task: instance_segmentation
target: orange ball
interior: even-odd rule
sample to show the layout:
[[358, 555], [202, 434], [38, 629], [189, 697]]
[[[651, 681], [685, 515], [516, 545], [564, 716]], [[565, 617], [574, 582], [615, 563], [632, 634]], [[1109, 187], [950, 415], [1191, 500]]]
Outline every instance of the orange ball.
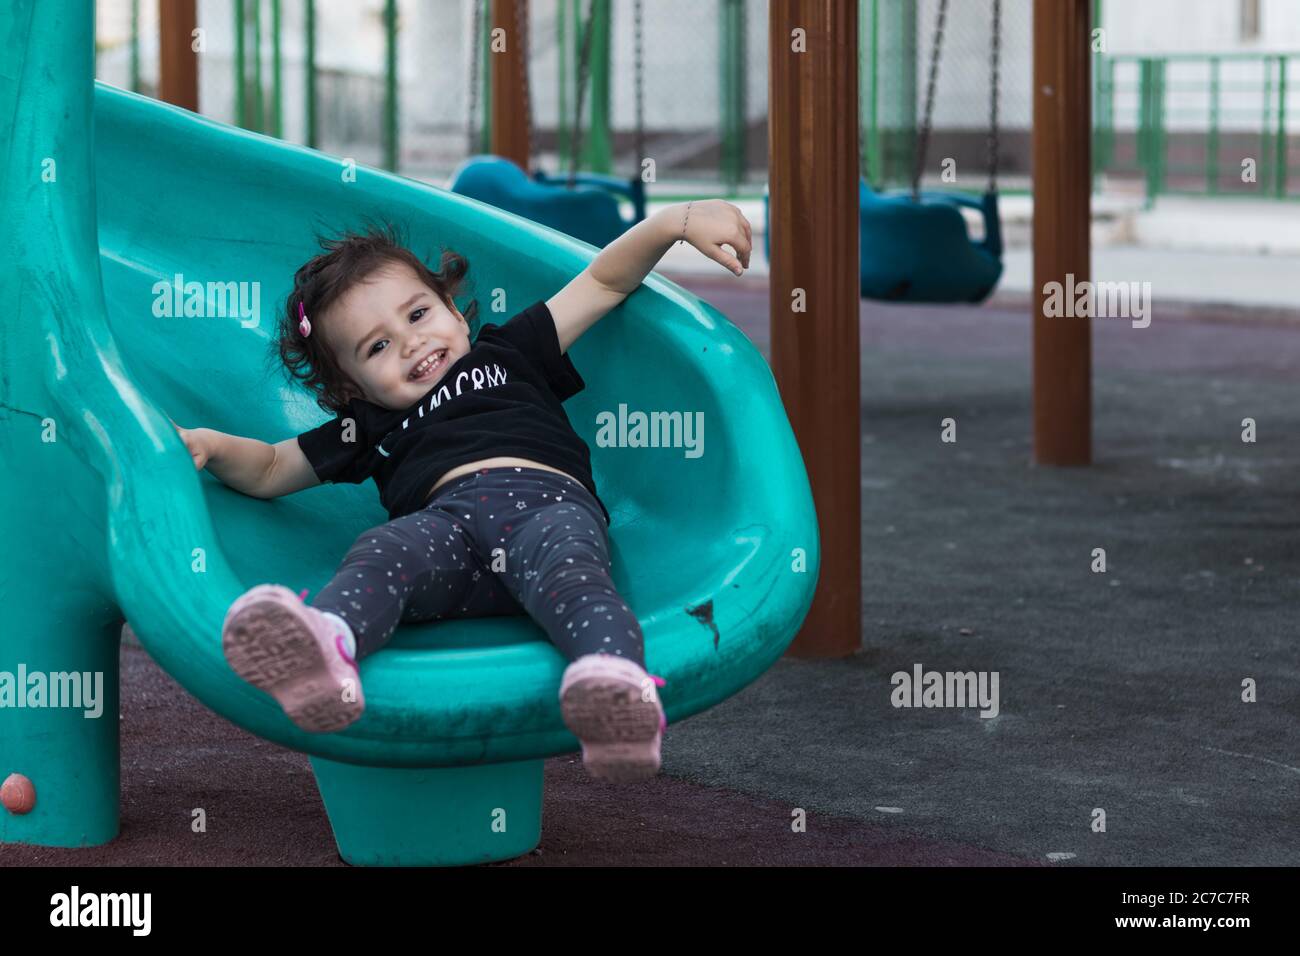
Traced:
[[0, 787], [0, 801], [7, 810], [15, 814], [26, 814], [33, 809], [35, 802], [35, 790], [31, 780], [22, 774], [12, 773]]

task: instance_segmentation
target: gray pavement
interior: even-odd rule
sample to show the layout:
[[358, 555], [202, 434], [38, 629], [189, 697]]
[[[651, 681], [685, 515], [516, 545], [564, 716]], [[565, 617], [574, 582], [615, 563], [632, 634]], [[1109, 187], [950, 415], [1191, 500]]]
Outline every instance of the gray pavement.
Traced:
[[[688, 781], [729, 788], [839, 816], [880, 822], [902, 833], [953, 841], [1062, 865], [1296, 865], [1300, 859], [1300, 688], [1295, 619], [1300, 586], [1300, 412], [1295, 401], [1300, 330], [1283, 325], [1245, 325], [1167, 317], [1142, 330], [1120, 321], [1094, 322], [1094, 464], [1087, 468], [1037, 468], [1030, 463], [1030, 325], [1024, 309], [904, 307], [862, 303], [863, 634], [860, 652], [843, 660], [782, 660], [759, 681], [722, 705], [673, 726], [663, 771]], [[927, 670], [999, 672], [1001, 714], [988, 720], [972, 710], [893, 708], [890, 677], [919, 663]], [[747, 279], [707, 282], [682, 280], [733, 318], [766, 353], [766, 284]], [[940, 421], [957, 419], [957, 443], [940, 442]], [[1108, 572], [1090, 571], [1094, 547], [1106, 549]], [[1257, 420], [1258, 442], [1240, 440], [1245, 416]], [[1245, 679], [1256, 682], [1258, 703], [1241, 701]], [[1092, 830], [1097, 808], [1105, 812], [1106, 832]]]
[[[589, 780], [574, 754], [547, 760], [542, 846], [504, 865], [877, 865], [881, 866], [1294, 865], [1300, 862], [1300, 704], [1294, 614], [1300, 591], [1300, 455], [1294, 372], [1300, 362], [1300, 326], [1266, 321], [1203, 321], [1200, 313], [1160, 309], [1147, 330], [1114, 321], [1094, 323], [1095, 464], [1088, 468], [1036, 468], [1030, 464], [1029, 323], [1025, 306], [930, 308], [862, 304], [863, 627], [859, 652], [842, 660], [782, 659], [754, 684], [710, 711], [669, 725], [661, 775], [644, 786], [618, 787]], [[137, 642], [122, 647], [122, 834], [104, 847], [66, 849], [5, 845], [0, 865], [341, 865], [306, 757], [261, 741], [207, 710], [156, 666]], [[891, 675], [917, 665], [936, 671], [998, 671], [1000, 713], [986, 720], [973, 710], [893, 708]], [[767, 355], [767, 283], [723, 277], [682, 281], [728, 314]], [[210, 832], [194, 835], [189, 816], [196, 805], [209, 809]], [[1239, 441], [1243, 417], [1257, 420], [1258, 443]], [[957, 419], [957, 443], [940, 442], [940, 421]], [[1108, 573], [1089, 571], [1096, 547], [1106, 548]], [[808, 833], [791, 832], [791, 812], [808, 811]], [[1242, 703], [1241, 684], [1256, 682], [1258, 703]], [[1092, 831], [1096, 809], [1105, 810], [1106, 832]]]

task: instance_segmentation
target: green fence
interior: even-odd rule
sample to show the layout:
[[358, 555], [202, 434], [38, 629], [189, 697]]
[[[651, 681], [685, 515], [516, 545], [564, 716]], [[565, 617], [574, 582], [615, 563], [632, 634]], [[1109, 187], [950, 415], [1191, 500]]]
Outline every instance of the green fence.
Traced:
[[1281, 52], [1262, 54], [1210, 54], [1146, 57], [1134, 55], [1098, 56], [1095, 61], [1093, 173], [1142, 182], [1148, 202], [1161, 194], [1246, 196], [1258, 198], [1300, 199], [1300, 170], [1296, 170], [1291, 140], [1296, 124], [1296, 97], [1289, 94], [1296, 82], [1300, 53]]
[[[344, 5], [312, 0], [206, 0], [199, 6], [200, 24], [211, 36], [199, 70], [201, 110], [223, 121], [417, 176], [446, 176], [468, 153], [487, 151], [491, 93], [488, 81], [489, 0], [386, 0], [349, 19]], [[591, 14], [593, 27], [581, 124], [579, 170], [632, 175], [639, 166], [638, 141], [657, 162], [657, 198], [669, 200], [707, 195], [759, 198], [767, 178], [767, 0], [643, 0], [643, 24], [636, 23], [634, 0], [534, 0], [530, 5], [529, 61], [534, 163], [552, 172], [570, 165], [580, 46]], [[876, 184], [899, 185], [910, 181], [917, 136], [918, 108], [937, 0], [860, 0], [862, 173]], [[98, 0], [102, 26], [107, 26], [102, 79], [156, 96], [158, 0]], [[971, 68], [987, 69], [987, 0], [968, 0], [949, 20], [939, 95], [940, 113], [961, 92]], [[982, 175], [982, 99], [969, 130], [953, 131], [940, 121], [932, 141], [935, 156], [959, 156], [963, 170]], [[379, 55], [365, 65], [342, 55], [339, 33], [351, 30]], [[421, 71], [400, 62], [403, 34], [414, 29]], [[1027, 17], [1029, 0], [1004, 0], [1009, 19]], [[440, 12], [437, 29], [418, 30], [430, 11]], [[643, 45], [644, 69], [639, 81], [633, 68]], [[639, 87], [645, 110], [635, 109]]]
[[[469, 153], [488, 150], [490, 0], [387, 0], [350, 17], [345, 5], [315, 0], [207, 0], [199, 5], [200, 26], [212, 35], [199, 69], [202, 111], [236, 125], [409, 173], [446, 175]], [[640, 20], [634, 0], [534, 0], [529, 6], [529, 64], [535, 164], [552, 172], [568, 169], [572, 142], [581, 140], [580, 170], [631, 175], [640, 168], [637, 146], [652, 146], [660, 177], [686, 189], [758, 196], [766, 178], [765, 143], [765, 0], [642, 0]], [[99, 0], [102, 79], [150, 95], [157, 95], [157, 11], [160, 0]], [[341, 53], [340, 31], [351, 29], [369, 46], [382, 36], [378, 61], [362, 65]], [[580, 135], [574, 130], [580, 47], [590, 18], [592, 26]], [[639, 51], [644, 53], [645, 70], [633, 73]], [[420, 68], [399, 62], [404, 50]]]

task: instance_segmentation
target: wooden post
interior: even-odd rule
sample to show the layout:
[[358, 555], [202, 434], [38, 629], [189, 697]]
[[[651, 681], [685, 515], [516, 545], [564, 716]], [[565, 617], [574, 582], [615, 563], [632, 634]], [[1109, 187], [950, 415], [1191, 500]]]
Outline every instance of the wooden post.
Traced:
[[1089, 317], [1045, 316], [1046, 284], [1061, 283], [1063, 300], [1082, 282], [1090, 279], [1090, 63], [1090, 0], [1035, 0], [1033, 11], [1033, 117], [1032, 140], [1033, 186], [1033, 422], [1035, 463], [1053, 465], [1088, 465], [1091, 461], [1091, 330]]
[[491, 104], [491, 152], [514, 162], [529, 173], [529, 137], [527, 107], [527, 61], [528, 0], [491, 0], [491, 30], [504, 29], [505, 49], [499, 53], [500, 43], [493, 38], [488, 46], [492, 89]]
[[197, 54], [193, 49], [193, 32], [197, 27], [196, 0], [159, 0], [160, 75], [159, 84], [159, 99], [195, 112], [199, 110], [197, 64]]
[[847, 656], [861, 645], [860, 434], [857, 4], [840, 0], [783, 0], [769, 3], [769, 162], [771, 235], [770, 305], [772, 369], [807, 467], [818, 514], [821, 549], [820, 577], [813, 605], [788, 653], [800, 657]]

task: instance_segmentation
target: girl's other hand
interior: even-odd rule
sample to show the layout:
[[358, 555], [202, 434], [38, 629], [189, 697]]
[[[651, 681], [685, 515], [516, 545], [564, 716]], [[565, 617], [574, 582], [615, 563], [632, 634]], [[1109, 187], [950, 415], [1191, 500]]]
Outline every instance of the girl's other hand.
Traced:
[[206, 434], [207, 430], [202, 428], [190, 430], [182, 428], [173, 421], [171, 422], [181, 437], [195, 464], [196, 470], [203, 470], [206, 466], [211, 457], [211, 449]]
[[[687, 212], [684, 204], [682, 216], [685, 220], [685, 240], [698, 249], [705, 255], [723, 265], [738, 276], [749, 266], [752, 243], [752, 227], [737, 206], [720, 199], [692, 201]], [[730, 245], [735, 255], [724, 248], [723, 244]]]

